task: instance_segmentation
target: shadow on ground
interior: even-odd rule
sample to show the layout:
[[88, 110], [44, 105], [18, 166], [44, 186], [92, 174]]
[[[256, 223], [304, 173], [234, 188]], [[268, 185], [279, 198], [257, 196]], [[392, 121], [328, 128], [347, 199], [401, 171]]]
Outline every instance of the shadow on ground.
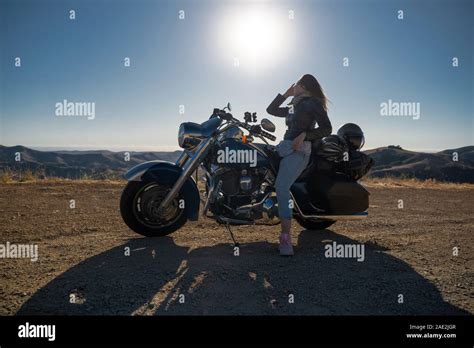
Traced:
[[[315, 232], [305, 230], [299, 234], [295, 258], [281, 258], [276, 253], [277, 244], [258, 242], [241, 245], [240, 256], [234, 256], [232, 246], [228, 244], [222, 244], [194, 249], [176, 245], [171, 237], [132, 239], [125, 244], [88, 259], [68, 270], [37, 291], [20, 309], [17, 314], [96, 315], [129, 315], [133, 314], [158, 315], [168, 314], [179, 315], [193, 314], [308, 315], [427, 315], [431, 314], [456, 315], [469, 313], [444, 301], [435, 286], [416, 272], [406, 263], [390, 255], [373, 245], [366, 246], [364, 263], [351, 259], [332, 259], [324, 257], [324, 244], [334, 241], [341, 244], [358, 242], [328, 230]], [[128, 246], [131, 250], [131, 256], [125, 256], [123, 249]], [[398, 304], [399, 294], [403, 294], [404, 304]], [[290, 295], [294, 295], [294, 303], [289, 303]]]

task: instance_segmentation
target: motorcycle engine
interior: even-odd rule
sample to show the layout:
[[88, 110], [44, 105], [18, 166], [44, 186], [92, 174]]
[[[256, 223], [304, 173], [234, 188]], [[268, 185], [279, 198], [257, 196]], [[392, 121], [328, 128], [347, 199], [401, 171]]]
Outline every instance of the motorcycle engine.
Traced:
[[250, 208], [245, 208], [245, 206], [251, 206], [263, 200], [267, 192], [267, 186], [265, 178], [267, 173], [266, 168], [231, 169], [222, 167], [217, 169], [213, 176], [215, 184], [216, 198], [211, 207], [211, 211], [216, 215], [221, 215], [237, 219], [253, 219], [258, 218], [258, 211]]

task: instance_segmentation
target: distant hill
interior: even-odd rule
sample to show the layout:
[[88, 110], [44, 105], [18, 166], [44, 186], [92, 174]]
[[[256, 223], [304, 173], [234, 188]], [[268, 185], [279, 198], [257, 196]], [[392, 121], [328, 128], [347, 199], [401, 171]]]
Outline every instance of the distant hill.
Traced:
[[[435, 153], [426, 153], [410, 151], [395, 147], [383, 147], [365, 151], [370, 156], [374, 159], [375, 164], [370, 173], [371, 176], [378, 177], [392, 176], [397, 177], [412, 177], [420, 179], [435, 179], [439, 181], [474, 183], [474, 146], [468, 146], [456, 149], [450, 149]], [[458, 161], [453, 161], [453, 154], [455, 151], [458, 155]]]
[[[157, 160], [175, 161], [178, 157], [181, 151], [167, 152], [130, 152], [130, 161], [125, 161], [125, 152], [114, 152], [105, 150], [95, 151], [38, 151], [22, 146], [5, 147], [0, 145], [0, 170], [8, 168], [14, 171], [24, 170], [31, 170], [35, 172], [43, 173], [47, 177], [80, 178], [86, 177], [97, 178], [105, 178], [119, 175], [135, 165], [146, 161]], [[21, 163], [15, 162], [15, 153], [21, 153]]]
[[[10, 169], [16, 172], [30, 170], [42, 174], [46, 177], [81, 178], [85, 177], [96, 178], [106, 178], [120, 175], [130, 168], [139, 163], [151, 160], [164, 160], [174, 162], [178, 157], [181, 151], [167, 152], [130, 152], [130, 161], [124, 161], [125, 152], [99, 151], [40, 151], [21, 146], [6, 147], [0, 145], [0, 170]], [[397, 177], [411, 177], [421, 179], [435, 179], [439, 181], [474, 183], [474, 146], [468, 146], [456, 149], [450, 149], [435, 153], [424, 153], [405, 150], [399, 147], [391, 146], [364, 151], [374, 159], [375, 164], [370, 173], [371, 176], [378, 177], [392, 176]], [[22, 159], [21, 163], [15, 162], [15, 156], [17, 152], [21, 153]], [[453, 152], [458, 152], [458, 161], [453, 161]]]

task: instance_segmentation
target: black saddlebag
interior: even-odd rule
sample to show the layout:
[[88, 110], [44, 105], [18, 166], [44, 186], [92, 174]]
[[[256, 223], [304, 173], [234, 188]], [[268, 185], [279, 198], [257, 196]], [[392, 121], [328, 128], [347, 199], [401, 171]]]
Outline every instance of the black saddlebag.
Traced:
[[320, 173], [313, 176], [312, 180], [308, 184], [310, 202], [313, 206], [323, 210], [330, 214], [337, 215], [345, 215], [358, 213], [367, 210], [369, 206], [369, 192], [361, 185], [344, 174], [338, 173], [334, 173], [330, 176]]

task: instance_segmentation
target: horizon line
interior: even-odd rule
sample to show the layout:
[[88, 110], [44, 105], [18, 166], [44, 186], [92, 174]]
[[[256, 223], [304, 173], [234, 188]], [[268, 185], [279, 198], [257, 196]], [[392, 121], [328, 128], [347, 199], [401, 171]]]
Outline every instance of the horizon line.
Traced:
[[[184, 151], [177, 146], [162, 146], [158, 147], [142, 146], [132, 146], [128, 147], [118, 146], [89, 146], [85, 145], [75, 146], [47, 146], [25, 145], [6, 145], [0, 144], [0, 146], [11, 147], [20, 146], [43, 152], [77, 151], [99, 151], [122, 152], [169, 152]], [[404, 146], [391, 144], [388, 145], [364, 149], [361, 151], [366, 151], [389, 147], [390, 146], [400, 146], [402, 150], [414, 152], [435, 153], [444, 151], [457, 149], [465, 147], [474, 146], [474, 145], [466, 145], [453, 148], [439, 149], [414, 149], [404, 148]]]

